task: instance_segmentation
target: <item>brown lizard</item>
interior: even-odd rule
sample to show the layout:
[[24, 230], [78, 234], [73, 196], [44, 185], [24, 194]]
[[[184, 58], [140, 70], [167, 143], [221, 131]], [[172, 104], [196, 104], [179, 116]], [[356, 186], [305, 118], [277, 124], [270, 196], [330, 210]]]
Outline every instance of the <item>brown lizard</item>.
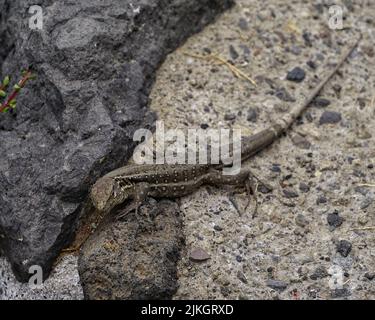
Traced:
[[[187, 164], [179, 165], [158, 164], [148, 165], [131, 164], [123, 167], [107, 174], [96, 182], [91, 190], [91, 199], [96, 209], [105, 214], [128, 199], [133, 201], [118, 217], [120, 218], [132, 211], [136, 211], [148, 196], [159, 198], [176, 198], [192, 193], [203, 184], [207, 184], [215, 186], [226, 185], [246, 186], [247, 190], [254, 193], [253, 186], [254, 176], [248, 168], [242, 168], [239, 174], [231, 176], [223, 176], [221, 169], [223, 165], [202, 164], [192, 165]], [[345, 52], [336, 65], [320, 82], [303, 102], [293, 108], [290, 113], [280, 119], [270, 127], [252, 136], [242, 138], [241, 161], [246, 160], [271, 144], [285, 132], [302, 113], [316, 97], [325, 85], [335, 74], [358, 44], [361, 38], [361, 37]]]

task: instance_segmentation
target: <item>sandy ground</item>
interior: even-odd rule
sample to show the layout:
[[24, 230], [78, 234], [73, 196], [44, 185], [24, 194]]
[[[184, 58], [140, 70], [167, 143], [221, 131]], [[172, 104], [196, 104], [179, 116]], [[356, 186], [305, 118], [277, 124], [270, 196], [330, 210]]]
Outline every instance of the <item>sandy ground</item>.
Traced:
[[[244, 135], [259, 131], [286, 112], [294, 103], [279, 99], [283, 87], [297, 102], [308, 94], [314, 72], [322, 77], [327, 71], [326, 63], [335, 61], [348, 45], [355, 40], [356, 29], [363, 33], [364, 39], [340, 72], [323, 90], [320, 97], [331, 101], [326, 107], [324, 101], [311, 107], [285, 137], [247, 163], [255, 173], [275, 188], [271, 193], [258, 195], [260, 205], [257, 217], [252, 220], [252, 208], [240, 217], [228, 196], [228, 191], [212, 187], [204, 187], [194, 194], [182, 199], [187, 247], [179, 266], [180, 288], [175, 298], [214, 299], [330, 299], [334, 298], [375, 299], [375, 242], [374, 187], [360, 187], [364, 183], [375, 183], [375, 151], [374, 147], [375, 121], [374, 65], [375, 4], [368, 1], [346, 1], [344, 27], [352, 30], [335, 31], [328, 28], [328, 8], [296, 1], [291, 4], [286, 1], [241, 0], [236, 7], [222, 16], [217, 22], [189, 40], [184, 46], [169, 56], [159, 72], [157, 82], [153, 91], [151, 108], [157, 112], [167, 128], [185, 127], [220, 128], [241, 128]], [[228, 67], [188, 55], [194, 54], [203, 55], [210, 53], [230, 61], [247, 75], [257, 81], [257, 88], [246, 80], [236, 78]], [[194, 248], [203, 248], [212, 259], [200, 264], [189, 261], [189, 255]], [[301, 83], [286, 81], [286, 74], [295, 67], [300, 67], [306, 71], [306, 79]], [[235, 196], [239, 206], [243, 208], [246, 204], [246, 194]], [[316, 70], [307, 65], [308, 60], [314, 62]], [[332, 119], [333, 124], [319, 124]]]
[[[359, 49], [353, 53], [350, 61], [322, 92], [321, 97], [330, 101], [329, 106], [311, 106], [301, 119], [282, 139], [247, 163], [255, 173], [274, 188], [272, 193], [258, 193], [259, 208], [257, 217], [252, 219], [253, 204], [241, 217], [230, 200], [228, 190], [211, 187], [203, 187], [192, 195], [181, 199], [187, 246], [179, 265], [179, 290], [174, 298], [209, 299], [375, 299], [375, 194], [375, 188], [359, 186], [364, 183], [375, 183], [374, 155], [375, 113], [374, 71], [375, 5], [372, 1], [354, 1], [346, 0], [344, 27], [362, 31], [364, 37]], [[327, 71], [326, 63], [334, 60], [354, 39], [355, 30], [334, 31], [328, 28], [328, 8], [300, 0], [291, 4], [287, 1], [238, 0], [237, 5], [201, 33], [193, 37], [181, 48], [169, 56], [161, 68], [153, 91], [151, 108], [157, 112], [167, 127], [240, 128], [243, 134], [248, 135], [266, 127], [290, 108], [294, 102], [287, 101], [287, 93], [298, 101], [307, 94], [314, 73], [321, 75]], [[42, 291], [34, 291], [15, 282], [6, 261], [0, 260], [2, 279], [0, 298], [82, 298], [75, 257], [67, 257], [58, 266]], [[227, 67], [186, 55], [186, 53], [202, 55], [212, 53], [230, 61], [245, 74], [256, 80], [257, 88], [246, 80], [236, 78]], [[286, 74], [295, 67], [300, 67], [306, 71], [306, 79], [300, 83], [286, 81]], [[190, 253], [195, 248], [203, 248], [211, 258], [202, 264], [190, 261]], [[248, 199], [244, 193], [234, 197], [242, 209]], [[335, 124], [319, 124], [330, 120]]]

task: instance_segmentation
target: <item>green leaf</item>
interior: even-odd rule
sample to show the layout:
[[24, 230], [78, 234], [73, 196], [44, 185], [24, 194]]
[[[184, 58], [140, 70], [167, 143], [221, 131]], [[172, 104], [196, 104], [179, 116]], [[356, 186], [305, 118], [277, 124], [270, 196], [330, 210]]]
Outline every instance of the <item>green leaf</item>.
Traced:
[[6, 76], [3, 81], [3, 86], [6, 87], [9, 85], [10, 81], [10, 77], [8, 76]]
[[0, 96], [1, 98], [5, 98], [7, 95], [5, 91], [1, 90], [0, 91]]
[[16, 85], [15, 83], [14, 88], [16, 91], [20, 91], [21, 89], [21, 88], [17, 83]]
[[9, 103], [10, 106], [13, 107], [16, 105], [16, 99], [12, 99]]

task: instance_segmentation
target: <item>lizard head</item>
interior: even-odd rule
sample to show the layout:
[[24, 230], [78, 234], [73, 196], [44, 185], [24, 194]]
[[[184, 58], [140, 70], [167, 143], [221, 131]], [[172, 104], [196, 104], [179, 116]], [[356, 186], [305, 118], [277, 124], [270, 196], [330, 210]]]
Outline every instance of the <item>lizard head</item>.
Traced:
[[96, 209], [102, 212], [108, 212], [116, 206], [126, 200], [127, 194], [121, 191], [117, 181], [112, 178], [107, 177], [103, 177], [97, 181], [94, 185], [91, 190], [90, 197]]

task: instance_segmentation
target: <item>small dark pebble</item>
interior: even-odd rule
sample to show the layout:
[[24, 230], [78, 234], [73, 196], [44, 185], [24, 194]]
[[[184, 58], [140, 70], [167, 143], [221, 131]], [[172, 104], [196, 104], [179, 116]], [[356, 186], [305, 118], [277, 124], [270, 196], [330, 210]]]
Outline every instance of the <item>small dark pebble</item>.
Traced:
[[341, 226], [344, 221], [344, 218], [341, 217], [337, 211], [333, 212], [335, 213], [329, 213], [327, 216], [327, 221], [330, 227], [331, 232], [332, 231], [340, 226]]
[[323, 266], [319, 266], [310, 276], [310, 277], [312, 280], [316, 280], [325, 278], [329, 276], [329, 273], [327, 271]]
[[267, 280], [267, 286], [277, 291], [281, 292], [285, 290], [287, 288], [288, 284], [284, 282], [279, 280], [278, 280], [271, 279]]
[[299, 197], [298, 193], [297, 192], [293, 190], [288, 188], [289, 189], [283, 189], [283, 193], [286, 198], [295, 198]]
[[202, 262], [207, 260], [210, 259], [210, 255], [204, 250], [200, 248], [194, 248], [191, 252], [189, 257], [190, 259], [191, 260], [195, 262]]
[[311, 113], [310, 112], [306, 112], [305, 115], [306, 120], [311, 123], [312, 121], [313, 123], [314, 119]]
[[276, 97], [281, 100], [287, 102], [294, 102], [296, 101], [294, 97], [291, 96], [285, 88], [278, 88], [275, 94]]
[[281, 171], [280, 166], [278, 165], [272, 165], [271, 170], [273, 172], [280, 173]]
[[225, 120], [227, 121], [231, 121], [236, 119], [236, 115], [234, 114], [226, 114], [224, 117]]
[[325, 111], [322, 115], [319, 121], [320, 126], [321, 125], [326, 124], [334, 124], [339, 123], [342, 119], [342, 117], [340, 113], [339, 112], [329, 111]]
[[236, 60], [239, 56], [238, 52], [236, 50], [233, 45], [230, 45], [229, 50], [230, 55], [231, 59]]
[[205, 123], [204, 123], [200, 125], [201, 129], [205, 130], [210, 127], [209, 126], [209, 125]]
[[311, 36], [311, 34], [307, 32], [304, 32], [302, 36], [305, 42], [305, 45], [309, 47], [313, 46], [312, 45]]
[[310, 60], [306, 62], [308, 63], [307, 64], [311, 69], [315, 70], [317, 67], [316, 63], [314, 61]]
[[375, 280], [375, 272], [366, 272], [364, 276], [369, 280], [372, 281], [374, 278]]
[[248, 31], [249, 30], [249, 26], [247, 20], [243, 18], [240, 18], [239, 21], [238, 25], [240, 29], [244, 31]]
[[220, 290], [223, 296], [225, 297], [229, 296], [229, 295], [231, 292], [231, 290], [227, 287], [221, 287]]
[[350, 290], [346, 288], [342, 288], [344, 289], [336, 289], [331, 292], [331, 297], [334, 298], [342, 298], [350, 296], [351, 294]]
[[258, 114], [257, 112], [254, 108], [251, 108], [248, 110], [247, 121], [255, 123], [255, 121], [256, 123], [258, 118]]
[[295, 67], [294, 69], [288, 72], [287, 76], [287, 80], [297, 82], [302, 82], [305, 78], [305, 72], [302, 68], [298, 67]]
[[337, 252], [339, 252], [343, 257], [347, 257], [350, 253], [352, 249], [352, 244], [348, 241], [346, 240], [342, 240], [338, 243], [337, 248]]
[[242, 262], [243, 260], [243, 258], [242, 257], [238, 255], [237, 257], [236, 255], [236, 261], [238, 262]]
[[369, 169], [373, 169], [374, 168], [374, 164], [370, 164], [366, 167]]
[[329, 106], [331, 104], [330, 100], [324, 98], [318, 97], [314, 99], [313, 104], [313, 105], [317, 107], [321, 107], [323, 108]]
[[299, 184], [299, 190], [304, 193], [306, 193], [310, 191], [310, 188], [306, 183], [302, 182]]
[[319, 195], [316, 202], [318, 205], [321, 204], [327, 203], [328, 200], [327, 199], [325, 196], [320, 195], [320, 197]]
[[250, 56], [251, 52], [249, 47], [245, 45], [240, 45], [240, 47], [243, 51], [245, 57], [248, 58]]
[[298, 134], [296, 134], [292, 136], [292, 142], [299, 148], [307, 150], [310, 149], [311, 145], [311, 143], [304, 137]]
[[215, 225], [214, 228], [215, 231], [219, 231], [219, 232], [223, 230], [223, 228], [217, 225]]
[[266, 186], [262, 184], [262, 186], [261, 184], [258, 188], [258, 191], [264, 194], [267, 194], [271, 192], [273, 190], [271, 189]]
[[300, 214], [299, 213], [295, 219], [296, 224], [301, 227], [304, 228], [309, 224], [309, 222], [304, 215]]
[[300, 55], [302, 51], [302, 49], [298, 46], [293, 45], [292, 47], [291, 45], [290, 52], [295, 55]]
[[247, 278], [246, 277], [243, 273], [244, 272], [238, 271], [237, 274], [237, 278], [242, 282], [245, 284], [249, 283], [248, 282]]

